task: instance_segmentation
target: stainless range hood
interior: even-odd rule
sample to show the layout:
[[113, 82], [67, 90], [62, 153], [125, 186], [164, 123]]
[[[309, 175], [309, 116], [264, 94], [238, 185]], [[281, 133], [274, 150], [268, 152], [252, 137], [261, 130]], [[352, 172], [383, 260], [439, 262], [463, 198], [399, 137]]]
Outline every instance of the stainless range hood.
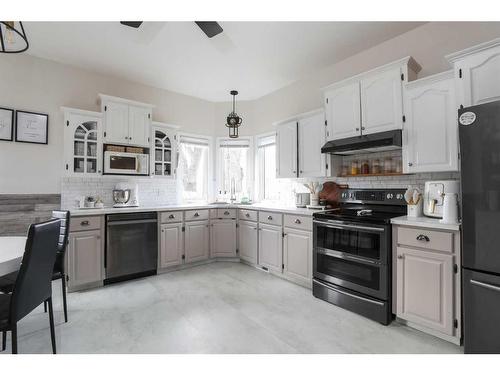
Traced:
[[321, 148], [321, 152], [337, 155], [346, 155], [373, 152], [387, 151], [401, 149], [402, 143], [402, 130], [392, 130], [394, 131], [389, 131], [340, 139], [329, 141]]

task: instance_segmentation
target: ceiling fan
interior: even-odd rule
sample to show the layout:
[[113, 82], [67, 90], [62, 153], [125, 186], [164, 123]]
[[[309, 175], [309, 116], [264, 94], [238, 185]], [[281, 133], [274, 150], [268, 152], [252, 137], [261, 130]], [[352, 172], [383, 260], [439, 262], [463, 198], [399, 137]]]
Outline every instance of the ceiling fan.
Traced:
[[[222, 27], [215, 21], [195, 21], [196, 25], [206, 34], [209, 39], [219, 34], [223, 31]], [[138, 29], [143, 23], [143, 21], [120, 21], [121, 24], [133, 28]]]

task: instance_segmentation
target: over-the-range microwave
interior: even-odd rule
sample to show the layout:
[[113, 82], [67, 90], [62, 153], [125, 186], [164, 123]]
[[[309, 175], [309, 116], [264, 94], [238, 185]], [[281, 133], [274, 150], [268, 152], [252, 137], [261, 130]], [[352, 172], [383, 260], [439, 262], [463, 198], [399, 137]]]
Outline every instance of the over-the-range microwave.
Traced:
[[149, 176], [149, 155], [147, 154], [126, 152], [108, 151], [104, 151], [104, 174], [132, 175]]

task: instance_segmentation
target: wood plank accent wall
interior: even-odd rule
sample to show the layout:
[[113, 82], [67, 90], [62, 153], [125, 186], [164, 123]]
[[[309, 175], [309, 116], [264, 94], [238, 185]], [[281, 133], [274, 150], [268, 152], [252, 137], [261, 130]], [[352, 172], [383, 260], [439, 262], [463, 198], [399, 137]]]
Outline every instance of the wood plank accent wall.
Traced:
[[61, 198], [60, 194], [0, 194], [0, 236], [14, 235], [25, 235], [30, 224], [47, 220], [51, 217], [52, 210], [60, 209]]

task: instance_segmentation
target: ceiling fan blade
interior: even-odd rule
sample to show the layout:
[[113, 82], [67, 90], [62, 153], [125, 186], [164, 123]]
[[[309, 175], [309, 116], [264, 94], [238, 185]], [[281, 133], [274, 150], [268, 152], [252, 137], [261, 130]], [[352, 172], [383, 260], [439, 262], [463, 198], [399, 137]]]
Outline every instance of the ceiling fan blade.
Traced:
[[142, 25], [143, 21], [120, 21], [121, 24], [127, 26], [134, 28], [138, 28]]
[[224, 30], [222, 28], [217, 22], [213, 21], [194, 21], [207, 36], [209, 38], [211, 38], [219, 34]]

